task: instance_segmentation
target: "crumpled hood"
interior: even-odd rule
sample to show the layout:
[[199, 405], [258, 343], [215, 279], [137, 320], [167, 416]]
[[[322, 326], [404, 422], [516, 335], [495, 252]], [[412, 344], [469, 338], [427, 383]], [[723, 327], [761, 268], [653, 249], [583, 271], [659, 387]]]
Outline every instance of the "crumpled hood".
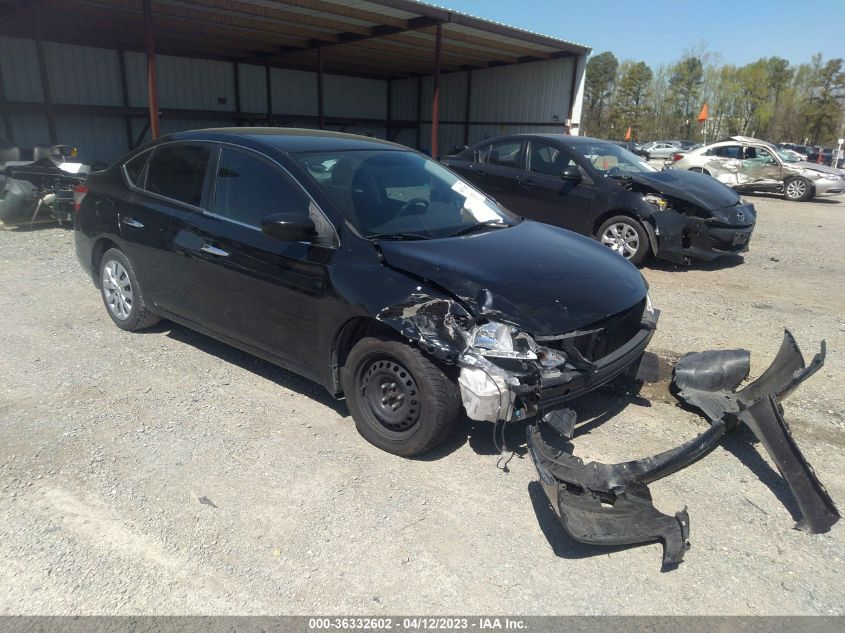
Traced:
[[708, 175], [677, 169], [670, 169], [664, 171], [627, 174], [634, 182], [651, 187], [663, 194], [689, 202], [707, 211], [711, 211], [736, 205], [741, 197], [729, 187]]
[[381, 241], [379, 245], [387, 263], [393, 267], [437, 284], [461, 299], [477, 312], [482, 312], [492, 319], [507, 321], [534, 335], [555, 335], [581, 328], [630, 308], [643, 300], [647, 291], [645, 281], [637, 269], [621, 257], [593, 240], [565, 230], [525, 219], [514, 227], [487, 231], [462, 237], [415, 241]]
[[835, 168], [828, 166], [807, 161], [801, 161], [794, 163], [787, 163], [791, 167], [800, 167], [800, 168], [818, 172], [824, 175], [842, 175], [845, 171], [845, 170]]

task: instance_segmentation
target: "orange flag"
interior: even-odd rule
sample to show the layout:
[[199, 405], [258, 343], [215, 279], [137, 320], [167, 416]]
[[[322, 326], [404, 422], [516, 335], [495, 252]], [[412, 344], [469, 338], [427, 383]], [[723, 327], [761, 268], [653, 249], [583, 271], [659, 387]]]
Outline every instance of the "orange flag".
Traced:
[[699, 122], [703, 122], [707, 120], [708, 118], [708, 106], [706, 102], [703, 105], [701, 110], [697, 118], [698, 123]]
[[629, 126], [625, 135], [624, 140], [625, 141], [630, 141], [632, 136], [632, 128], [633, 127]]

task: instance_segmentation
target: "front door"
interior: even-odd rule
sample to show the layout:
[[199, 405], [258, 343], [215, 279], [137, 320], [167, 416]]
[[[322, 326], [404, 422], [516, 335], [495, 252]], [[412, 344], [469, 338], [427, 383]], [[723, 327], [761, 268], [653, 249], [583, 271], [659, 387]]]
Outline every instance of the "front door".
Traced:
[[[210, 330], [283, 359], [307, 375], [316, 371], [319, 314], [318, 307], [327, 287], [327, 269], [334, 253], [334, 231], [301, 187], [278, 165], [251, 151], [224, 146], [220, 150], [206, 212], [193, 218], [192, 225], [177, 237], [178, 246], [188, 254], [185, 264], [202, 299], [195, 310], [194, 319]], [[313, 218], [318, 229], [318, 237], [312, 242], [288, 242], [269, 237], [261, 231], [261, 219], [275, 213], [294, 213]]]
[[462, 170], [462, 174], [480, 189], [505, 207], [521, 215], [524, 204], [522, 192], [518, 186], [518, 178], [522, 163], [523, 143], [521, 139], [506, 138], [494, 141], [478, 149], [476, 160], [466, 170]]
[[565, 168], [571, 166], [578, 167], [574, 159], [562, 148], [547, 141], [532, 139], [528, 144], [526, 155], [525, 168], [518, 177], [517, 185], [521, 192], [522, 202], [518, 212], [528, 218], [586, 234], [592, 232], [589, 223], [589, 210], [594, 191], [591, 182], [582, 171], [582, 181], [563, 180], [562, 175]]

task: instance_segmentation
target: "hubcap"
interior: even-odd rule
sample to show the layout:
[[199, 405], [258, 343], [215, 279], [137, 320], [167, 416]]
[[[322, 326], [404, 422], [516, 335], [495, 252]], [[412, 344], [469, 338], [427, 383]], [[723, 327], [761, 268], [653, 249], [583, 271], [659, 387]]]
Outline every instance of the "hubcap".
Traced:
[[798, 198], [803, 196], [806, 192], [806, 185], [803, 181], [799, 180], [792, 180], [787, 186], [787, 195], [791, 198]]
[[608, 226], [601, 236], [601, 243], [607, 246], [627, 259], [631, 259], [638, 251], [640, 242], [638, 234], [634, 227], [626, 223], [619, 222]]
[[102, 279], [103, 292], [108, 309], [117, 319], [124, 320], [128, 319], [131, 313], [134, 297], [129, 276], [122, 264], [115, 260], [109, 260], [103, 268]]
[[395, 360], [382, 358], [372, 361], [361, 373], [360, 385], [362, 400], [376, 419], [386, 430], [396, 433], [406, 432], [416, 425], [420, 417], [418, 388], [410, 372]]

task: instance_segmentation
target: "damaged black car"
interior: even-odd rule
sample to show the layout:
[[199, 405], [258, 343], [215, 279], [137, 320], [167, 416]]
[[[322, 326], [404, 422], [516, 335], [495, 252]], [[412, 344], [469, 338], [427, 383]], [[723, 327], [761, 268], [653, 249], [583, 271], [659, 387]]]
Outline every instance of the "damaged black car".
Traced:
[[516, 216], [437, 162], [404, 147], [374, 139], [328, 132], [248, 128], [189, 132], [170, 135], [136, 151], [107, 170], [91, 174], [75, 220], [76, 254], [99, 288], [110, 318], [123, 330], [140, 330], [163, 317], [191, 327], [321, 383], [335, 396], [345, 397], [358, 429], [366, 439], [386, 451], [407, 456], [429, 450], [447, 436], [464, 410], [472, 419], [496, 422], [522, 419], [594, 389], [636, 367], [657, 323], [643, 277], [635, 267], [589, 238]]
[[531, 134], [509, 136], [486, 140], [457, 154], [445, 157], [443, 162], [510, 210], [525, 217], [571, 230], [592, 237], [638, 266], [651, 256], [686, 265], [692, 260], [711, 260], [724, 255], [736, 255], [747, 250], [756, 219], [755, 209], [730, 188], [700, 174], [659, 171], [639, 157], [614, 143], [587, 137]]

